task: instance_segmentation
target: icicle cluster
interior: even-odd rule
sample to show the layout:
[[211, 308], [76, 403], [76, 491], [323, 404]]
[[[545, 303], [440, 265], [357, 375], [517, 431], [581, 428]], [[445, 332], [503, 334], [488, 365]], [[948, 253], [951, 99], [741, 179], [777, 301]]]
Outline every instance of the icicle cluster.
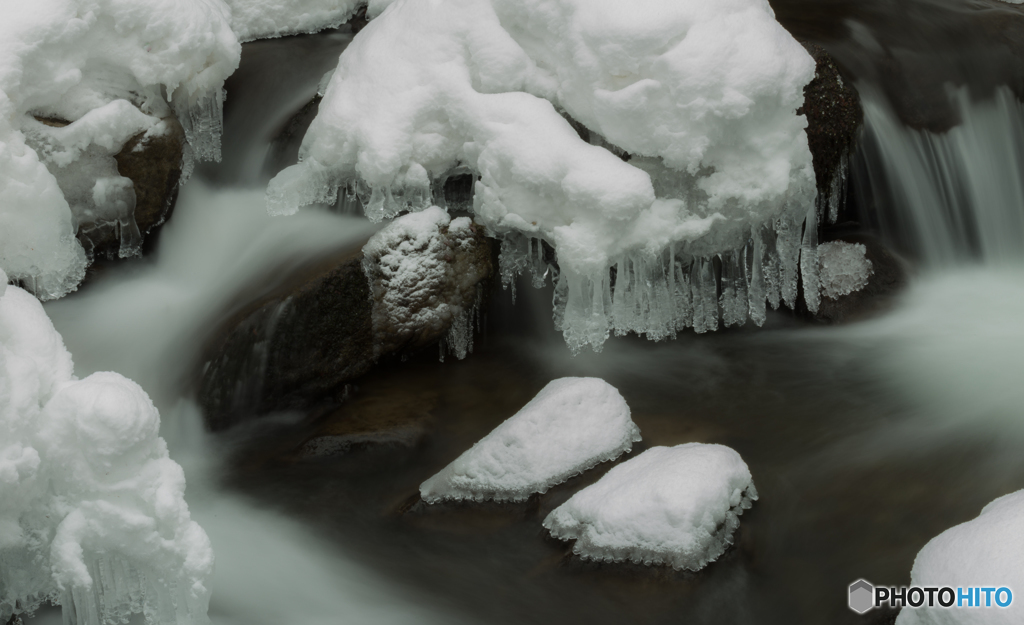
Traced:
[[765, 322], [767, 304], [776, 310], [782, 303], [795, 308], [799, 291], [798, 280], [803, 279], [805, 303], [813, 313], [819, 305], [816, 210], [812, 207], [803, 221], [784, 217], [754, 230], [741, 247], [708, 257], [691, 254], [686, 243], [671, 244], [659, 254], [652, 255], [642, 251], [621, 255], [614, 260], [611, 271], [587, 276], [560, 271], [551, 249], [543, 240], [514, 233], [503, 239], [498, 265], [504, 287], [513, 289], [518, 275], [531, 274], [533, 287], [542, 288], [550, 277], [554, 286], [553, 315], [556, 327], [561, 330], [574, 353], [588, 346], [599, 351], [609, 335], [641, 334], [652, 340], [671, 338], [686, 327], [701, 333], [752, 321], [759, 326]]

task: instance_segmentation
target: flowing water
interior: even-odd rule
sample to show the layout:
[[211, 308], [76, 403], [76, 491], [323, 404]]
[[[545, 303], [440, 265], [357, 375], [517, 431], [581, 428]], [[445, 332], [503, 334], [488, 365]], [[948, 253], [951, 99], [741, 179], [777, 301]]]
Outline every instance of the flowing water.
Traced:
[[[218, 623], [781, 623], [871, 623], [845, 609], [846, 586], [859, 577], [886, 584], [906, 584], [916, 551], [942, 530], [972, 518], [993, 498], [1024, 487], [1024, 389], [1018, 379], [1024, 367], [1024, 193], [1021, 186], [1021, 106], [1001, 84], [1014, 85], [1012, 72], [967, 72], [976, 58], [998, 58], [1003, 49], [985, 51], [981, 28], [957, 24], [1007, 13], [998, 3], [846, 2], [778, 2], [779, 18], [789, 29], [825, 44], [856, 77], [865, 102], [864, 140], [853, 171], [856, 202], [894, 246], [916, 259], [920, 274], [893, 312], [843, 329], [811, 327], [782, 312], [772, 315], [763, 330], [743, 328], [656, 344], [635, 338], [612, 339], [602, 353], [572, 357], [550, 324], [550, 293], [519, 285], [516, 305], [499, 289], [494, 292], [476, 353], [464, 361], [439, 363], [434, 353], [383, 367], [359, 382], [345, 411], [410, 423], [414, 435], [328, 457], [304, 458], [297, 450], [324, 425], [297, 414], [276, 415], [216, 437], [204, 433], [199, 414], [182, 390], [205, 333], [257, 288], [264, 288], [306, 258], [360, 244], [374, 229], [362, 219], [314, 209], [286, 219], [266, 217], [261, 186], [302, 135], [286, 122], [307, 102], [351, 35], [331, 33], [246, 44], [242, 67], [228, 84], [223, 165], [200, 168], [183, 193], [152, 259], [110, 271], [73, 296], [46, 306], [76, 360], [78, 375], [111, 368], [139, 381], [157, 401], [173, 457], [186, 467], [192, 513], [210, 534], [218, 561], [210, 616]], [[645, 438], [633, 451], [693, 441], [724, 443], [739, 451], [751, 468], [761, 499], [742, 518], [736, 546], [700, 573], [585, 563], [540, 528], [545, 514], [610, 468], [604, 465], [519, 505], [424, 505], [414, 500], [418, 485], [518, 409], [550, 379], [568, 375], [600, 375], [622, 391]], [[930, 96], [932, 131], [904, 126], [922, 107], [894, 100], [886, 72], [940, 66], [949, 86]], [[900, 41], [894, 20], [921, 26]], [[961, 122], [950, 132], [932, 132], [950, 115]], [[964, 53], [951, 64], [945, 51], [952, 41]]]

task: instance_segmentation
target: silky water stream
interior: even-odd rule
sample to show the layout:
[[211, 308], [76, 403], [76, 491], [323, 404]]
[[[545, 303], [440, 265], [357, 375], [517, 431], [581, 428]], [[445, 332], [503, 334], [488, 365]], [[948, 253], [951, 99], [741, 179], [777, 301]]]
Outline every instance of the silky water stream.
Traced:
[[[271, 141], [310, 97], [350, 36], [332, 33], [247, 44], [241, 68], [228, 84], [223, 165], [201, 169], [184, 190], [152, 260], [109, 271], [79, 293], [46, 307], [84, 373], [112, 368], [139, 381], [157, 401], [172, 454], [187, 470], [189, 506], [212, 538], [218, 561], [210, 613], [215, 623], [728, 623], [771, 624], [891, 622], [892, 612], [859, 617], [845, 608], [846, 586], [857, 577], [892, 585], [907, 583], [916, 551], [942, 530], [974, 517], [989, 500], [1024, 487], [1024, 384], [1024, 273], [1012, 251], [1024, 238], [1015, 228], [1024, 207], [1018, 179], [1022, 155], [1021, 108], [1007, 90], [972, 98], [964, 91], [952, 93], [949, 106], [963, 121], [956, 133], [907, 130], [894, 109], [865, 82], [866, 137], [854, 172], [861, 204], [887, 216], [889, 242], [919, 259], [919, 276], [892, 313], [844, 328], [813, 328], [780, 311], [761, 329], [741, 328], [654, 344], [635, 337], [612, 339], [601, 353], [572, 357], [550, 324], [550, 293], [520, 285], [515, 306], [499, 288], [492, 295], [474, 354], [465, 360], [439, 363], [435, 352], [381, 367], [352, 388], [349, 412], [411, 424], [414, 435], [314, 459], [295, 453], [316, 426], [300, 414], [273, 415], [215, 437], [204, 432], [197, 409], [178, 389], [202, 336], [242, 295], [239, 285], [274, 281], [284, 267], [329, 250], [360, 245], [374, 228], [358, 218], [316, 209], [280, 219], [267, 218], [261, 194], [271, 168], [299, 139]], [[622, 391], [645, 438], [633, 450], [693, 441], [723, 443], [739, 451], [750, 467], [761, 498], [743, 517], [734, 548], [700, 573], [583, 562], [539, 525], [548, 512], [610, 468], [606, 464], [519, 505], [424, 505], [415, 501], [418, 485], [523, 405], [550, 379], [571, 375], [599, 375]], [[923, 235], [912, 224], [929, 202], [922, 188], [943, 199], [944, 233]], [[970, 232], [983, 232], [992, 218], [1003, 220], [995, 248], [974, 234], [957, 244], [963, 214], [976, 221]], [[837, 57], [874, 53], [853, 26]], [[920, 248], [920, 237], [950, 239], [934, 257]], [[1004, 155], [989, 167], [972, 167], [995, 150]], [[808, 4], [781, 3], [780, 20]], [[830, 13], [814, 24], [851, 19]]]

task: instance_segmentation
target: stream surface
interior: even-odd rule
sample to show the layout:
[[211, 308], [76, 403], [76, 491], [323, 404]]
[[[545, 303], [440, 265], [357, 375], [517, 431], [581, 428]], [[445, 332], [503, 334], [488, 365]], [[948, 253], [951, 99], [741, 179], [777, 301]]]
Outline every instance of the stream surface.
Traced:
[[[972, 518], [995, 497], [1024, 488], [1024, 384], [1024, 263], [1010, 254], [949, 251], [936, 260], [921, 254], [916, 281], [887, 316], [841, 328], [811, 327], [783, 312], [772, 314], [764, 329], [741, 328], [653, 343], [634, 337], [611, 339], [602, 353], [572, 357], [550, 322], [551, 292], [519, 285], [516, 305], [498, 288], [492, 294], [475, 353], [465, 360], [439, 362], [434, 352], [380, 368], [353, 387], [347, 418], [391, 423], [394, 436], [315, 458], [302, 457], [303, 443], [322, 426], [298, 414], [275, 415], [216, 437], [204, 433], [199, 413], [180, 390], [205, 329], [215, 326], [238, 296], [237, 285], [276, 277], [281, 267], [337, 247], [360, 245], [375, 228], [361, 219], [314, 208], [291, 218], [269, 218], [261, 191], [280, 162], [296, 152], [303, 130], [288, 129], [288, 120], [307, 103], [352, 36], [341, 31], [245, 44], [240, 70], [228, 81], [223, 164], [199, 167], [150, 259], [107, 271], [79, 293], [46, 307], [74, 356], [78, 376], [110, 368], [138, 380], [157, 402], [173, 457], [186, 468], [191, 512], [211, 536], [218, 561], [210, 614], [215, 623], [261, 624], [372, 623], [615, 623], [774, 624], [891, 622], [891, 612], [858, 617], [846, 608], [846, 585], [860, 577], [884, 585], [906, 585], [917, 550], [941, 531]], [[523, 406], [551, 379], [569, 375], [601, 376], [622, 392], [644, 437], [628, 458], [651, 446], [695, 442], [721, 443], [737, 449], [751, 469], [761, 499], [742, 516], [735, 546], [700, 573], [583, 562], [541, 528], [543, 516], [612, 467], [608, 462], [522, 504], [424, 505], [416, 499], [418, 485]], [[873, 124], [889, 123], [905, 132], [866, 156], [888, 173], [921, 178], [890, 180], [872, 205], [879, 210], [904, 210], [898, 190], [932, 182], [935, 162], [900, 168], [927, 153], [901, 124], [920, 112], [932, 126], [945, 115], [1015, 116], [1020, 107], [957, 107], [943, 90], [895, 102], [892, 77], [920, 71], [931, 82], [964, 86], [980, 101], [994, 97], [1000, 84], [1017, 88], [1013, 51], [991, 35], [992, 23], [1018, 23], [1022, 12], [996, 2], [781, 0], [773, 3], [784, 26], [827, 47], [877, 105]], [[1024, 208], [1011, 175], [996, 213], [1013, 216]], [[969, 213], [978, 208], [967, 195], [951, 204]]]

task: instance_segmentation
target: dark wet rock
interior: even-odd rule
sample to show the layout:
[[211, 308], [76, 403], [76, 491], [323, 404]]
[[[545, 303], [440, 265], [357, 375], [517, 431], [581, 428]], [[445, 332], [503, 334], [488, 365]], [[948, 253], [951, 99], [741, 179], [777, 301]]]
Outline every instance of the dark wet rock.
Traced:
[[829, 239], [864, 245], [866, 249], [866, 257], [872, 266], [872, 273], [866, 286], [854, 292], [834, 298], [822, 295], [818, 311], [810, 316], [816, 321], [829, 324], [836, 324], [860, 320], [889, 309], [892, 305], [895, 297], [907, 284], [907, 265], [874, 236], [862, 233], [840, 235]]
[[308, 459], [339, 455], [360, 449], [379, 448], [414, 448], [422, 442], [433, 423], [433, 411], [440, 395], [434, 390], [408, 393], [400, 381], [392, 379], [392, 383], [384, 389], [378, 388], [371, 394], [358, 394], [335, 410], [318, 420], [315, 431], [298, 449], [295, 455], [296, 459]]
[[[491, 241], [475, 230], [453, 244], [444, 228], [438, 234], [446, 243], [445, 272], [453, 281], [422, 282], [420, 295], [433, 306], [444, 305], [448, 314], [422, 314], [409, 317], [418, 321], [397, 328], [382, 322], [378, 302], [384, 291], [374, 294], [364, 269], [369, 265], [371, 274], [374, 259], [364, 259], [362, 249], [346, 249], [286, 272], [278, 282], [282, 285], [237, 307], [234, 313], [213, 333], [203, 352], [202, 366], [196, 383], [198, 397], [211, 430], [221, 430], [254, 417], [273, 412], [343, 404], [347, 385], [369, 371], [379, 361], [408, 355], [448, 339], [454, 325], [478, 304], [478, 294], [493, 272]], [[345, 433], [349, 440], [321, 441], [327, 447], [353, 443], [356, 431]], [[411, 430], [405, 434], [411, 439], [417, 435]]]
[[[150, 249], [153, 245], [144, 245], [168, 218], [176, 201], [183, 164], [183, 154], [186, 143], [183, 127], [171, 113], [161, 120], [167, 130], [162, 134], [148, 137], [145, 131], [131, 137], [113, 157], [119, 175], [130, 180], [135, 195], [134, 223], [142, 239], [143, 249]], [[93, 224], [86, 223], [79, 226], [78, 239], [92, 258], [119, 259], [121, 248], [121, 235], [113, 223]], [[42, 124], [60, 128], [70, 124], [66, 120], [47, 118], [37, 118]], [[58, 184], [63, 179], [58, 175]]]
[[857, 132], [863, 122], [863, 114], [858, 93], [848, 81], [844, 80], [833, 58], [821, 47], [815, 44], [804, 42], [804, 46], [816, 62], [815, 78], [804, 88], [805, 103], [796, 113], [806, 115], [808, 122], [806, 132], [814, 166], [818, 194], [817, 203], [820, 215], [834, 221], [843, 207], [845, 201], [848, 160], [853, 150]]
[[174, 207], [177, 198], [182, 171], [185, 142], [184, 130], [176, 118], [172, 116], [163, 120], [168, 130], [164, 135], [147, 138], [143, 132], [128, 140], [119, 153], [114, 156], [120, 175], [132, 180], [136, 196], [135, 221], [142, 236], [148, 240], [169, 217]]

